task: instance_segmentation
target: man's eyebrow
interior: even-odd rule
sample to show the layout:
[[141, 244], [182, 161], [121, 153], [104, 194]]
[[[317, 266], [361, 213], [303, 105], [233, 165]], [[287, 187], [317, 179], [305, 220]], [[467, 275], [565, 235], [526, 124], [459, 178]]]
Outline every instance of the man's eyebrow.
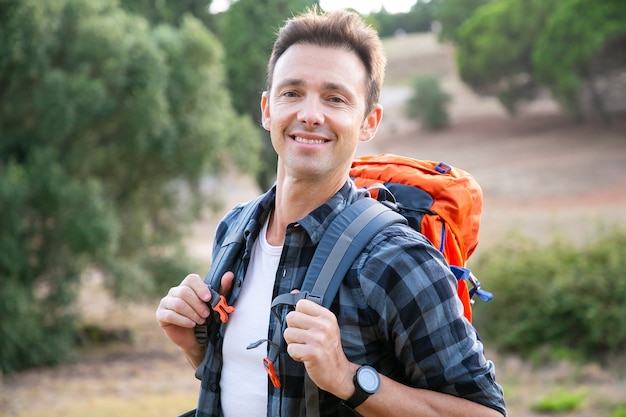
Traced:
[[286, 79], [276, 85], [278, 86], [276, 87], [281, 88], [287, 86], [300, 86], [305, 84], [305, 80], [299, 79], [294, 78], [292, 79]]
[[[286, 79], [281, 82], [277, 84], [277, 88], [283, 88], [286, 86], [294, 86], [296, 87], [306, 85], [306, 80], [297, 78], [291, 79]], [[331, 82], [327, 82], [322, 85], [324, 90], [333, 91], [341, 91], [348, 92], [351, 90], [344, 85], [337, 83]]]
[[348, 92], [350, 89], [341, 84], [330, 82], [322, 84], [325, 90], [342, 91]]

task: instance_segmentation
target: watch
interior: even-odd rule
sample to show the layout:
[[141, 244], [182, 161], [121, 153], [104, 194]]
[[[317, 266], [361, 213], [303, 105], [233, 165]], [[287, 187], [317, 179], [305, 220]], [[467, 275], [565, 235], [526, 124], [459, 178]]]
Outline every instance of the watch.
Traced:
[[351, 397], [345, 401], [346, 405], [353, 409], [360, 405], [372, 394], [373, 394], [379, 390], [381, 384], [380, 377], [377, 371], [373, 367], [366, 365], [362, 365], [357, 371], [353, 379], [355, 388], [355, 390]]

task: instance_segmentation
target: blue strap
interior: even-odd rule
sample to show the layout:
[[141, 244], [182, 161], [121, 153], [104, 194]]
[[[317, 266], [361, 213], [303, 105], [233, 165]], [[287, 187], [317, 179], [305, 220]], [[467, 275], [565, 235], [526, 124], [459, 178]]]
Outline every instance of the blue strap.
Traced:
[[314, 300], [323, 306], [329, 308], [345, 275], [354, 261], [373, 237], [385, 228], [394, 223], [407, 223], [404, 217], [384, 205], [371, 198], [363, 198], [358, 200], [341, 212], [331, 224], [322, 238], [308, 267], [301, 291], [308, 294], [307, 298]]
[[472, 300], [475, 294], [484, 302], [492, 301], [494, 295], [488, 291], [481, 289], [481, 284], [472, 273], [469, 269], [456, 266], [450, 266], [451, 270], [457, 279], [458, 280], [466, 280], [473, 286], [469, 291], [469, 296]]

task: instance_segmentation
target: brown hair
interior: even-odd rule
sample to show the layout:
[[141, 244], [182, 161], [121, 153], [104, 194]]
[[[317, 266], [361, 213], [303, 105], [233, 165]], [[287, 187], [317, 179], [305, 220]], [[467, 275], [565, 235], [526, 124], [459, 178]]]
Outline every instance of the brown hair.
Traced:
[[311, 44], [326, 47], [340, 47], [356, 53], [365, 66], [368, 77], [367, 83], [366, 114], [370, 111], [374, 104], [378, 102], [381, 88], [384, 78], [386, 60], [378, 33], [370, 26], [365, 23], [359, 15], [343, 10], [338, 10], [319, 14], [317, 8], [313, 8], [287, 20], [283, 27], [279, 30], [272, 51], [267, 70], [267, 90], [271, 90], [274, 68], [277, 61], [288, 48], [295, 44]]

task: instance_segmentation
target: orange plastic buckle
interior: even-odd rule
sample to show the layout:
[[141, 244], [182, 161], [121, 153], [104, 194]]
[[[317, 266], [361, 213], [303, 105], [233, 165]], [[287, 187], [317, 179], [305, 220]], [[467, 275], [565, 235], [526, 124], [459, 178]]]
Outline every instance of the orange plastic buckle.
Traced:
[[266, 357], [263, 360], [265, 368], [274, 387], [278, 389], [282, 388], [281, 387], [281, 384], [277, 373], [273, 363], [270, 359]]
[[224, 296], [220, 294], [220, 298], [219, 301], [216, 305], [212, 307], [214, 311], [218, 313], [219, 314], [219, 318], [223, 323], [227, 322], [228, 318], [228, 314], [234, 312], [234, 307], [228, 305]]

